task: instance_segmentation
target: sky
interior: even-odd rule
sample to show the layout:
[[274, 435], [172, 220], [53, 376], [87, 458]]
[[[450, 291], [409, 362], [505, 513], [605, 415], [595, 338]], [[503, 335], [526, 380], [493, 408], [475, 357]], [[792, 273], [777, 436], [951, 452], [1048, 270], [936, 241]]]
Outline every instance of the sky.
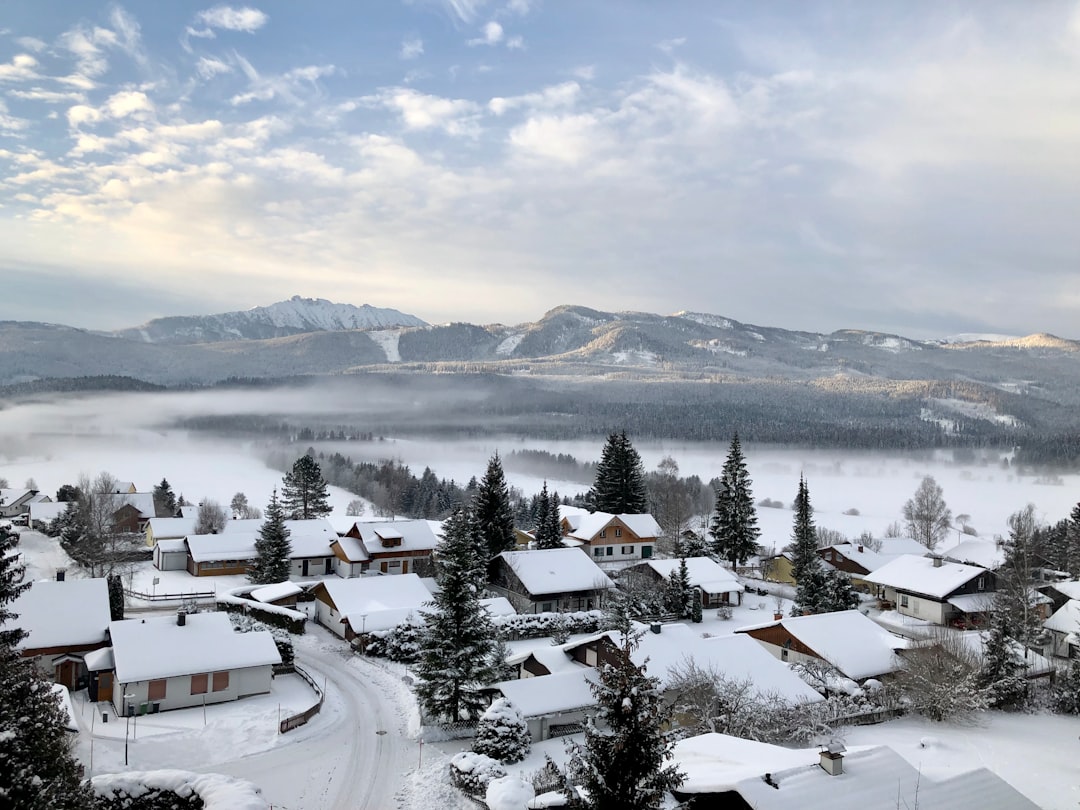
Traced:
[[155, 317], [240, 310], [298, 295], [399, 309], [432, 322], [523, 323], [562, 303], [610, 311], [709, 312], [749, 323], [817, 331], [859, 327], [925, 338], [972, 332], [1080, 334], [1080, 6], [1075, 1], [741, 2], [734, 0], [416, 0], [273, 2], [227, 5], [149, 0], [7, 0], [0, 22], [0, 319], [47, 321], [100, 330], [132, 326]]

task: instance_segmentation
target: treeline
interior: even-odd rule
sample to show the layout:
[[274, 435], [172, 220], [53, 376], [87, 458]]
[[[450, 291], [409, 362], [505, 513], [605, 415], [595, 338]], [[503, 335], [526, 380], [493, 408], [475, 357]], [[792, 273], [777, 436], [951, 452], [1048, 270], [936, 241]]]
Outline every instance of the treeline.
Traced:
[[132, 392], [152, 392], [169, 390], [164, 386], [151, 383], [132, 377], [114, 375], [40, 379], [26, 382], [0, 386], [0, 397], [14, 397], [46, 393], [96, 392], [101, 391]]

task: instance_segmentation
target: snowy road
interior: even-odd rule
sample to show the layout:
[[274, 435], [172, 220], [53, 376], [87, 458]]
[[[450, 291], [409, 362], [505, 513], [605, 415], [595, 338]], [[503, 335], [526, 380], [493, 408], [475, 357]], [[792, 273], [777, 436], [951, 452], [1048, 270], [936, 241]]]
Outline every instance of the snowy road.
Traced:
[[323, 629], [312, 626], [310, 636], [297, 646], [297, 660], [317, 681], [326, 680], [326, 700], [318, 722], [289, 733], [298, 737], [295, 743], [215, 766], [213, 770], [249, 779], [259, 785], [275, 809], [292, 810], [386, 810], [401, 805], [395, 797], [404, 776], [418, 765], [418, 744], [407, 736], [410, 715], [415, 711], [408, 692], [397, 674], [355, 656], [339, 640], [330, 640]]

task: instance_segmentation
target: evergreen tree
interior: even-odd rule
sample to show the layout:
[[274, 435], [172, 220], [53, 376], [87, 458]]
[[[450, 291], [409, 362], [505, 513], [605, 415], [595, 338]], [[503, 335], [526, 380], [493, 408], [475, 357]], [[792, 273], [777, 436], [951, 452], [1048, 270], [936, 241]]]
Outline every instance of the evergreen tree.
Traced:
[[798, 582], [807, 568], [817, 567], [821, 561], [817, 551], [818, 547], [816, 531], [813, 520], [813, 511], [810, 501], [808, 487], [805, 480], [801, 475], [794, 507], [795, 511], [791, 549], [792, 569], [793, 578]]
[[806, 566], [797, 581], [796, 588], [796, 595], [792, 608], [792, 615], [800, 615], [827, 612], [825, 600], [828, 587], [828, 576], [823, 566], [820, 562]]
[[1080, 502], [1071, 511], [1068, 521], [1068, 527], [1066, 537], [1066, 544], [1067, 548], [1065, 556], [1066, 564], [1065, 568], [1072, 577], [1080, 577]]
[[583, 805], [591, 810], [655, 810], [661, 807], [666, 793], [678, 787], [685, 777], [674, 764], [665, 764], [672, 756], [673, 741], [662, 731], [671, 714], [664, 706], [659, 679], [646, 674], [643, 666], [636, 665], [631, 658], [640, 640], [640, 634], [626, 632], [612, 659], [599, 665], [599, 682], [590, 686], [597, 704], [597, 713], [587, 719], [584, 744], [577, 766], [587, 795]]
[[982, 665], [976, 677], [976, 684], [982, 691], [990, 708], [1014, 708], [1023, 704], [1027, 698], [1027, 683], [1021, 672], [1022, 667], [1013, 654], [1011, 632], [1007, 613], [1003, 611], [992, 614], [991, 625], [986, 635]]
[[531, 746], [531, 737], [528, 726], [519, 709], [506, 698], [499, 698], [482, 714], [476, 729], [476, 735], [472, 750], [476, 752], [508, 764], [520, 762], [529, 754]]
[[480, 551], [482, 543], [474, 516], [469, 508], [459, 508], [444, 522], [442, 542], [435, 562], [439, 587], [432, 600], [430, 612], [424, 612], [425, 631], [422, 637], [420, 659], [415, 668], [418, 679], [415, 689], [423, 711], [429, 717], [457, 721], [477, 717], [486, 703], [480, 691], [495, 678], [496, 633], [488, 612], [480, 603], [480, 595], [484, 586], [486, 562]]
[[114, 573], [107, 576], [107, 584], [110, 608], [110, 617], [112, 621], [120, 621], [124, 619], [125, 605], [125, 599], [121, 576]]
[[285, 516], [275, 488], [266, 510], [266, 517], [259, 531], [259, 537], [255, 542], [256, 557], [248, 574], [249, 581], [255, 584], [272, 584], [288, 581], [291, 569], [291, 544], [289, 540], [290, 531], [285, 525]]
[[1011, 515], [1008, 520], [1009, 534], [1003, 545], [1005, 558], [996, 575], [996, 590], [993, 597], [993, 612], [1003, 615], [1002, 628], [1006, 635], [1024, 647], [1035, 646], [1043, 634], [1042, 621], [1036, 609], [1034, 587], [1035, 569], [1031, 546], [1036, 527], [1035, 506], [1029, 503], [1024, 509]]
[[155, 506], [155, 510], [159, 516], [174, 516], [177, 511], [177, 499], [167, 479], [163, 478], [161, 482], [153, 488], [153, 499]]
[[[695, 590], [691, 587], [686, 558], [679, 553], [679, 564], [673, 571], [668, 581], [664, 598], [664, 606], [666, 610], [677, 614], [680, 619], [690, 618], [693, 609], [692, 602]], [[681, 547], [677, 547], [677, 553], [681, 552]]]
[[757, 525], [757, 517], [750, 488], [751, 482], [739, 440], [736, 433], [732, 440], [716, 493], [715, 512], [709, 533], [713, 539], [712, 551], [717, 558], [726, 559], [734, 569], [757, 551], [757, 543], [760, 532]]
[[487, 549], [487, 558], [490, 559], [504, 551], [514, 550], [515, 541], [513, 515], [510, 502], [509, 490], [499, 456], [497, 451], [489, 461], [486, 472], [475, 491], [474, 502], [474, 509], [479, 530]]
[[557, 496], [555, 498], [549, 497], [546, 480], [537, 501], [537, 523], [535, 533], [535, 544], [538, 549], [563, 548]]
[[857, 608], [860, 603], [860, 599], [851, 582], [849, 574], [830, 568], [824, 572], [824, 584], [818, 606], [820, 612], [837, 612]]
[[1076, 715], [1080, 713], [1080, 662], [1071, 661], [1063, 672], [1059, 671], [1054, 683], [1052, 694], [1053, 708], [1060, 713]]
[[601, 458], [597, 465], [594, 486], [591, 495], [597, 511], [613, 514], [644, 514], [647, 510], [647, 498], [644, 468], [640, 457], [624, 432], [610, 434], [602, 451]]
[[306, 454], [296, 459], [291, 470], [284, 475], [281, 501], [285, 512], [292, 519], [308, 519], [324, 517], [330, 514], [332, 510], [329, 504], [328, 486], [322, 475], [319, 464], [312, 455]]
[[17, 624], [11, 604], [30, 584], [20, 584], [24, 572], [16, 556], [9, 556], [16, 543], [15, 536], [0, 526], [0, 695], [0, 792], [0, 804], [10, 810], [37, 810], [41, 808], [81, 810], [93, 806], [94, 801], [88, 786], [80, 781], [79, 768], [71, 753], [61, 709], [49, 682], [42, 676], [32, 659], [22, 657], [18, 645], [27, 634]]

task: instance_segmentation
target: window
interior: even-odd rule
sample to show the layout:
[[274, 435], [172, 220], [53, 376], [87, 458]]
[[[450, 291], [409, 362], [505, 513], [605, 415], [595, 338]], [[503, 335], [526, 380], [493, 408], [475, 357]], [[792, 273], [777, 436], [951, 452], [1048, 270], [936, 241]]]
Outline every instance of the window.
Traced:
[[652, 554], [652, 547], [647, 545], [642, 547], [641, 552], [642, 559], [647, 559], [651, 558]]
[[603, 556], [605, 550], [601, 547], [597, 547], [593, 549], [594, 553], [594, 556], [597, 557]]
[[148, 687], [148, 699], [149, 701], [165, 699], [166, 695], [166, 679], [159, 679], [157, 680], [150, 680]]
[[389, 563], [389, 568], [393, 569], [396, 568], [401, 568], [402, 563], [401, 560], [390, 560]]
[[552, 602], [546, 602], [541, 604], [541, 612], [552, 612], [553, 604]]
[[789, 650], [785, 648], [781, 650], [781, 660], [786, 661], [788, 660], [789, 656]]
[[905, 608], [909, 606], [909, 598], [907, 594], [900, 594], [900, 606]]
[[980, 576], [977, 581], [977, 591], [985, 591], [985, 576]]
[[599, 537], [601, 538], [605, 538], [606, 536], [606, 529], [602, 529], [599, 533]]
[[615, 537], [617, 538], [622, 537], [622, 532], [620, 527], [616, 527], [614, 530]]
[[218, 692], [227, 690], [229, 686], [229, 671], [221, 671], [213, 673], [213, 692]]
[[208, 674], [202, 673], [204, 674], [191, 675], [191, 684], [190, 695], [205, 694], [208, 690]]
[[606, 556], [613, 556], [613, 547], [611, 546], [607, 546], [606, 549]]
[[623, 555], [634, 554], [634, 548], [631, 544], [631, 546], [621, 546], [621, 552]]

